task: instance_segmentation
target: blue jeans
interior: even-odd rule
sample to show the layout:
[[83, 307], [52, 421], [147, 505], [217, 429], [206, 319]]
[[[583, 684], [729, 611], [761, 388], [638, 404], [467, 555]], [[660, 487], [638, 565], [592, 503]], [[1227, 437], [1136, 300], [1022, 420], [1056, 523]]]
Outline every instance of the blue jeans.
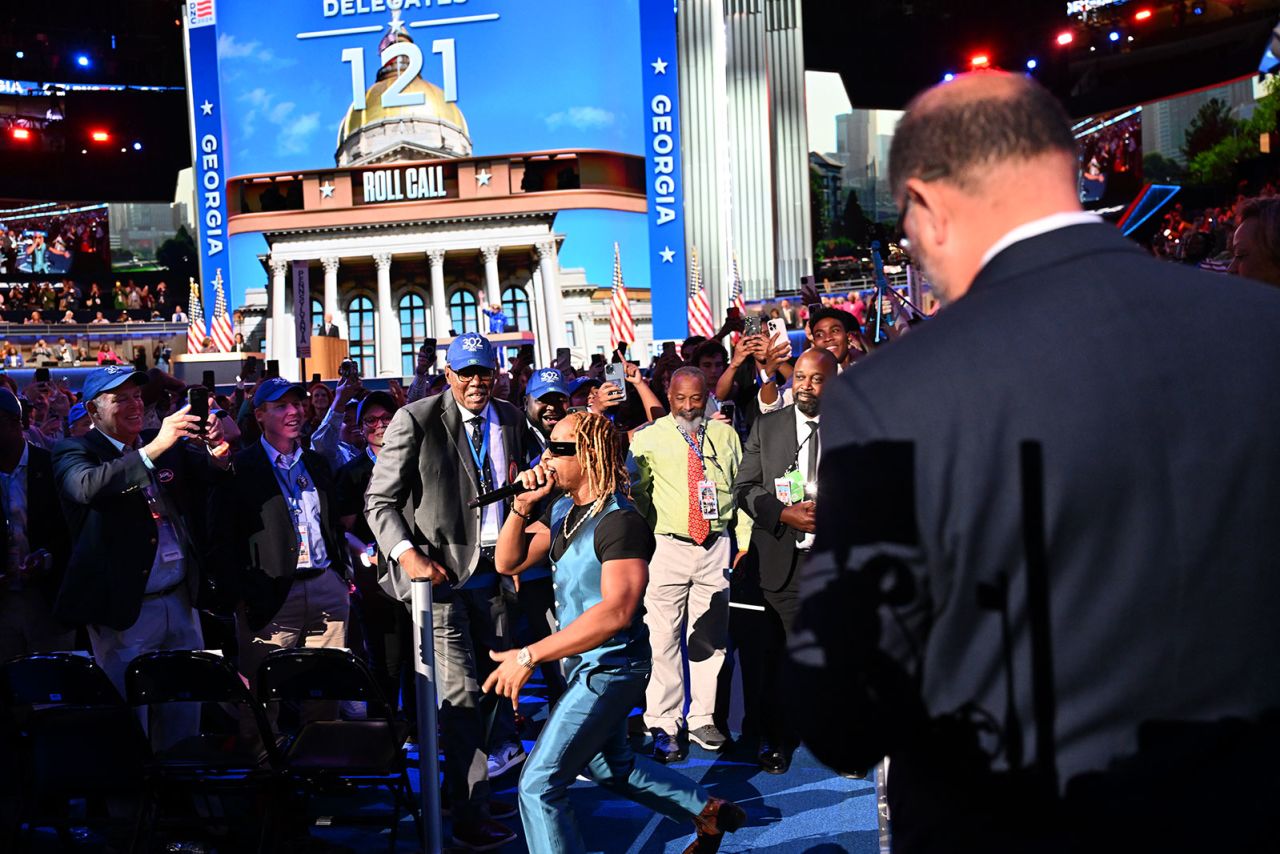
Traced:
[[586, 851], [569, 802], [568, 789], [584, 769], [597, 783], [652, 810], [677, 820], [691, 820], [701, 812], [710, 798], [706, 791], [681, 773], [634, 754], [627, 738], [627, 719], [632, 708], [642, 699], [649, 676], [648, 666], [624, 668], [581, 668], [569, 683], [568, 688], [556, 704], [522, 770], [519, 785], [519, 804], [528, 847], [531, 854], [569, 854]]

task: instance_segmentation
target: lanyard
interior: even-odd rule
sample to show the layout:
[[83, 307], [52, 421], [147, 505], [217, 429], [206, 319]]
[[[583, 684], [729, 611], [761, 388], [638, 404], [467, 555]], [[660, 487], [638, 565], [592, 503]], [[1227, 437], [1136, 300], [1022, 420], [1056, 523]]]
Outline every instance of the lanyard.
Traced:
[[701, 464], [705, 465], [703, 452], [701, 447], [705, 436], [705, 424], [699, 426], [697, 443], [684, 431], [683, 427], [677, 425], [677, 429], [682, 437], [693, 451]]
[[[808, 434], [799, 444], [796, 453], [788, 470], [798, 470], [798, 464], [801, 453], [807, 444], [817, 433], [817, 427], [809, 430]], [[809, 472], [810, 479], [816, 479], [816, 472]], [[812, 423], [806, 420], [805, 425]]]
[[481, 416], [483, 423], [483, 438], [480, 450], [477, 452], [472, 437], [472, 430], [469, 424], [467, 431], [466, 444], [473, 458], [478, 476], [483, 476], [484, 462], [489, 459], [490, 435], [490, 423], [487, 416]]
[[295, 519], [296, 525], [301, 523], [303, 493], [310, 484], [305, 473], [301, 473], [295, 478], [291, 477], [293, 470], [300, 460], [295, 460], [287, 470], [282, 470], [279, 464], [279, 457], [272, 465], [273, 472], [283, 492], [290, 510]]

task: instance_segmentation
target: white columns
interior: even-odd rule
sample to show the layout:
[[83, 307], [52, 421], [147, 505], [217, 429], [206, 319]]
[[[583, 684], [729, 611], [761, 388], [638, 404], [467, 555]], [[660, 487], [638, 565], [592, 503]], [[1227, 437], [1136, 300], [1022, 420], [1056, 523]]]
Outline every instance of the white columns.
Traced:
[[295, 332], [290, 309], [292, 300], [288, 284], [289, 262], [272, 256], [269, 261], [272, 277], [270, 296], [270, 318], [268, 348], [268, 359], [278, 360], [282, 376], [294, 376], [297, 370], [296, 358]]
[[798, 287], [799, 278], [812, 273], [811, 215], [809, 196], [809, 170], [801, 8], [800, 0], [771, 0], [766, 8], [768, 51], [768, 77], [774, 146], [772, 169], [775, 183], [776, 239], [776, 279], [779, 287]]
[[[730, 214], [742, 188], [730, 188], [733, 134], [728, 115], [726, 21], [724, 0], [685, 0], [678, 5], [677, 23], [682, 161], [685, 208], [684, 230], [688, 247], [696, 246], [715, 315], [721, 283], [727, 280], [727, 271], [722, 262], [732, 240]], [[753, 270], [743, 269], [744, 278], [757, 274]], [[765, 296], [753, 293], [748, 286], [747, 298]]]
[[554, 238], [537, 244], [536, 248], [539, 259], [539, 268], [545, 293], [545, 310], [549, 328], [548, 351], [552, 354], [559, 348], [565, 346], [564, 312], [558, 278], [558, 262], [556, 242]]
[[550, 348], [549, 339], [549, 325], [554, 319], [550, 314], [550, 309], [546, 301], [545, 290], [542, 285], [540, 273], [536, 269], [531, 272], [530, 280], [526, 287], [526, 293], [529, 297], [531, 325], [535, 338], [535, 354], [538, 367], [549, 366], [554, 359], [554, 349]]
[[[727, 112], [729, 121], [731, 206], [730, 211], [731, 247], [737, 252], [747, 295], [772, 296], [774, 291], [774, 202], [772, 187], [774, 179], [771, 158], [769, 71], [766, 67], [765, 17], [763, 0], [727, 0], [725, 7]], [[707, 280], [717, 327], [727, 305], [731, 273], [724, 247], [699, 246], [700, 258], [706, 258]], [[713, 252], [725, 274], [710, 276]]]
[[377, 307], [378, 329], [377, 354], [377, 376], [382, 377], [397, 377], [401, 375], [400, 332], [396, 309], [392, 302], [390, 271], [392, 257], [390, 253], [382, 252], [373, 255], [377, 270]]
[[321, 258], [325, 276], [324, 281], [323, 311], [326, 316], [331, 316], [338, 326], [341, 337], [348, 338], [346, 317], [340, 309], [339, 303], [337, 275], [340, 261], [338, 257], [332, 257]]
[[[495, 245], [481, 246], [485, 270], [485, 299], [489, 306], [501, 306], [501, 292], [498, 263], [499, 247]], [[486, 327], [482, 323], [482, 329]], [[485, 317], [482, 312], [481, 317]]]
[[426, 252], [430, 265], [431, 310], [433, 322], [433, 336], [440, 340], [448, 337], [450, 325], [450, 315], [445, 291], [443, 267], [445, 256], [445, 249], [433, 249]]

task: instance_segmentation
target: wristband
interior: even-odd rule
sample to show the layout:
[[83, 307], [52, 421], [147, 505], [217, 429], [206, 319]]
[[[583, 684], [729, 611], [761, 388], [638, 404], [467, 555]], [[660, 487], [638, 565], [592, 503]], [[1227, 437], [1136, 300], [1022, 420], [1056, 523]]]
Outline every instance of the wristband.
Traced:
[[513, 505], [511, 508], [511, 512], [517, 516], [518, 516], [526, 521], [526, 523], [532, 523], [534, 520], [530, 514], [526, 514], [519, 511]]

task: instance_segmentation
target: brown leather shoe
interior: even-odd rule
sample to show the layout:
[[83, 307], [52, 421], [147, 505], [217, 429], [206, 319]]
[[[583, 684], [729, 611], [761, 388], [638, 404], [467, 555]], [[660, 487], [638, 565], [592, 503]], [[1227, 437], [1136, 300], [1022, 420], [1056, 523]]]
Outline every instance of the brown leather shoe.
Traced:
[[733, 833], [745, 823], [746, 813], [742, 808], [729, 801], [712, 797], [694, 821], [697, 831], [697, 838], [685, 849], [684, 854], [715, 854], [719, 849], [724, 833]]
[[501, 823], [491, 820], [480, 820], [471, 822], [455, 822], [451, 842], [471, 851], [490, 851], [501, 847], [513, 841], [517, 838], [513, 831]]

